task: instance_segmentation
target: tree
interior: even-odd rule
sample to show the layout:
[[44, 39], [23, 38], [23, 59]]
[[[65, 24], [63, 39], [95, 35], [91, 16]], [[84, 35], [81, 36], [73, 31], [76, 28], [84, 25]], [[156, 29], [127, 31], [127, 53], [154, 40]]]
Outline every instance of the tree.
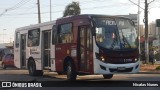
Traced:
[[77, 15], [81, 13], [81, 10], [79, 6], [79, 2], [73, 2], [67, 5], [63, 14], [63, 17], [71, 15]]

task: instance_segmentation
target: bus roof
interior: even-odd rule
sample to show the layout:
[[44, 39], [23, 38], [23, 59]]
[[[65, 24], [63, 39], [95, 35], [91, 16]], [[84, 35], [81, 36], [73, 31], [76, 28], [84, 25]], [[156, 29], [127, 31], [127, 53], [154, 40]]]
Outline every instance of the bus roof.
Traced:
[[23, 30], [34, 29], [38, 27], [38, 28], [41, 27], [51, 25], [55, 25], [56, 23], [55, 19], [54, 21], [44, 22], [39, 24], [35, 24], [27, 26], [21, 27], [16, 29], [16, 31]]
[[74, 15], [76, 16], [72, 15], [68, 16], [59, 18], [57, 20], [71, 18], [76, 18], [89, 17], [106, 17], [115, 18], [119, 18], [130, 19], [127, 17], [116, 15], [110, 15], [96, 14], [81, 14], [79, 15]]
[[41, 27], [51, 25], [55, 25], [56, 23], [56, 21], [61, 21], [62, 20], [63, 23], [63, 20], [62, 19], [66, 20], [71, 20], [79, 18], [80, 20], [80, 18], [84, 18], [97, 17], [105, 17], [114, 18], [118, 18], [129, 19], [129, 18], [121, 16], [115, 16], [117, 15], [114, 16], [108, 15], [94, 14], [79, 14], [81, 15], [77, 15], [73, 16], [74, 15], [59, 18], [56, 20], [42, 23], [38, 24], [35, 24], [31, 25], [18, 28], [15, 30], [18, 31], [23, 30], [34, 29], [38, 27]]
[[108, 15], [94, 14], [81, 14], [79, 15], [74, 15], [76, 16], [70, 15], [72, 16], [62, 17], [57, 19], [56, 23], [63, 23], [74, 20], [75, 19], [79, 19], [90, 18], [94, 17], [97, 18], [95, 17], [99, 18], [100, 17], [105, 18], [109, 17], [107, 18], [116, 18], [127, 19], [131, 20], [129, 18], [121, 16], [115, 16], [117, 15], [114, 16]]

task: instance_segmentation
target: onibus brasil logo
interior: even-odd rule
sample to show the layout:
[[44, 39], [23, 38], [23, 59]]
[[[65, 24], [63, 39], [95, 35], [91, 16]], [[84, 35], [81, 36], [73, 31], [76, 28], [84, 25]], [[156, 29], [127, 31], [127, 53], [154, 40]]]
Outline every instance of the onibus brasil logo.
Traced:
[[42, 87], [42, 84], [40, 83], [28, 83], [24, 82], [26, 83], [20, 82], [2, 82], [1, 87]]

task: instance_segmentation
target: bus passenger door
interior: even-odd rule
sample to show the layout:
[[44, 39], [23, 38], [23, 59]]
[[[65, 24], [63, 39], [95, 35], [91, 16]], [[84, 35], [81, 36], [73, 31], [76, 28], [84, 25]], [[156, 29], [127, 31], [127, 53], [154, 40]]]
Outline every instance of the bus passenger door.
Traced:
[[50, 53], [51, 39], [51, 31], [49, 30], [46, 31], [43, 31], [43, 35], [42, 38], [43, 36], [42, 43], [43, 43], [42, 46], [42, 56], [43, 62], [42, 60], [43, 64], [42, 66], [44, 67], [42, 68], [50, 69], [51, 65], [50, 58]]
[[21, 51], [20, 55], [21, 53], [20, 57], [21, 56], [20, 58], [21, 62], [20, 60], [21, 64], [21, 67], [24, 68], [26, 67], [26, 34], [21, 34], [21, 38], [20, 42], [21, 40], [20, 47], [21, 45], [20, 49], [21, 47], [20, 53]]
[[78, 48], [77, 53], [78, 63], [80, 71], [85, 72], [89, 72], [91, 68], [91, 64], [90, 64], [92, 57], [91, 53], [92, 55], [90, 48], [92, 48], [92, 38], [89, 37], [92, 37], [90, 31], [89, 26], [80, 26], [78, 32], [78, 37], [77, 50]]

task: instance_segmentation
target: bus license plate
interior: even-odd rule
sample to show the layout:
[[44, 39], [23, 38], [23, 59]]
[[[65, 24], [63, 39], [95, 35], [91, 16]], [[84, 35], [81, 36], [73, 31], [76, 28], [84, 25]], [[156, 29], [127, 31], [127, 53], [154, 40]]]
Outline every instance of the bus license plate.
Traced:
[[117, 70], [125, 70], [125, 67], [118, 67]]

